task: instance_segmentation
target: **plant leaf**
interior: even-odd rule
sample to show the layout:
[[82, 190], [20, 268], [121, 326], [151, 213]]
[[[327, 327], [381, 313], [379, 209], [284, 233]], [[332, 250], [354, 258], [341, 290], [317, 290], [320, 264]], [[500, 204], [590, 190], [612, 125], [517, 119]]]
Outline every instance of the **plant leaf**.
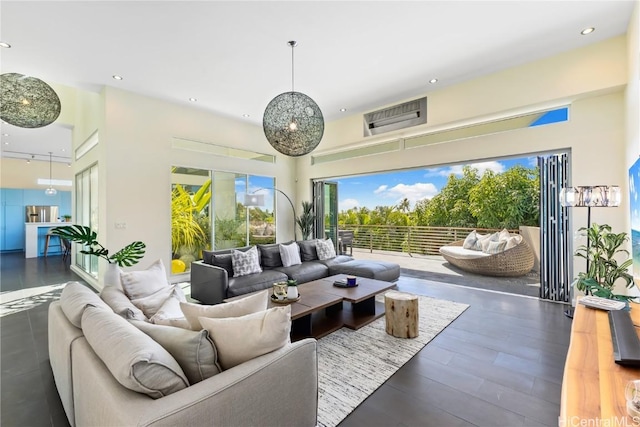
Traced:
[[109, 258], [109, 262], [114, 261], [117, 265], [121, 267], [125, 266], [126, 267], [131, 266], [137, 263], [144, 255], [146, 246], [143, 242], [139, 241], [135, 241], [122, 249], [110, 257]]

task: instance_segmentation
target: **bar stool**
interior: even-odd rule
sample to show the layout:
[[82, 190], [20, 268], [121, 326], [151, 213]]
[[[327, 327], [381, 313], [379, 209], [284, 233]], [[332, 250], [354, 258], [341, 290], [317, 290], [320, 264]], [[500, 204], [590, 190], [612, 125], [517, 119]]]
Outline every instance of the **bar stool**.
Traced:
[[[46, 258], [49, 248], [52, 247], [58, 247], [63, 252], [63, 248], [60, 236], [59, 236], [52, 234], [52, 230], [50, 229], [47, 233], [45, 237], [45, 242], [44, 255]], [[56, 244], [54, 239], [54, 241], [50, 240], [53, 238], [57, 238], [57, 244]]]

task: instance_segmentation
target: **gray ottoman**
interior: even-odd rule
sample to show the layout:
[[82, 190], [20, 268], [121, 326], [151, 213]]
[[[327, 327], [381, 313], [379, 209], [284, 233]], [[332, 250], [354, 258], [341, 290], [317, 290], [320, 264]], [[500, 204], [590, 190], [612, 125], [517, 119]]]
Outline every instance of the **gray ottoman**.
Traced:
[[330, 275], [343, 274], [351, 275], [368, 278], [391, 282], [395, 282], [400, 277], [400, 268], [399, 264], [382, 261], [364, 260], [355, 260], [329, 266], [329, 271]]

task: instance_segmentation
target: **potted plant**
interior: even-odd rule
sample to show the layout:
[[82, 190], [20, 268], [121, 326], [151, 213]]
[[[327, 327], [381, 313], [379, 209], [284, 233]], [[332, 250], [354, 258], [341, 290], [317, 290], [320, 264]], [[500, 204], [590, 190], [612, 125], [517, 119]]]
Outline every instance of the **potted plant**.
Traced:
[[[637, 298], [633, 296], [614, 294], [613, 290], [617, 281], [621, 279], [625, 282], [625, 287], [630, 288], [633, 284], [633, 276], [626, 271], [633, 261], [629, 257], [629, 251], [620, 247], [628, 240], [627, 233], [613, 233], [609, 225], [599, 225], [594, 223], [589, 228], [583, 227], [578, 230], [582, 232], [586, 230], [589, 245], [581, 245], [574, 254], [587, 260], [589, 270], [580, 273], [574, 283], [577, 289], [596, 296], [623, 301], [628, 301]], [[625, 257], [620, 264], [617, 258]]]
[[146, 245], [140, 241], [136, 241], [131, 243], [112, 255], [109, 255], [109, 251], [101, 244], [97, 240], [97, 233], [86, 226], [80, 225], [59, 226], [52, 230], [52, 234], [56, 235], [67, 240], [83, 244], [87, 248], [80, 251], [81, 253], [96, 256], [104, 259], [110, 264], [116, 264], [121, 267], [125, 266], [127, 267], [137, 264], [144, 255]]
[[62, 216], [65, 222], [70, 222], [72, 217], [71, 215], [67, 214], [63, 215]]
[[303, 240], [306, 240], [310, 238], [312, 233], [314, 224], [316, 217], [315, 213], [313, 211], [313, 206], [311, 202], [303, 201], [302, 204], [302, 213], [296, 220], [296, 222], [300, 228]]

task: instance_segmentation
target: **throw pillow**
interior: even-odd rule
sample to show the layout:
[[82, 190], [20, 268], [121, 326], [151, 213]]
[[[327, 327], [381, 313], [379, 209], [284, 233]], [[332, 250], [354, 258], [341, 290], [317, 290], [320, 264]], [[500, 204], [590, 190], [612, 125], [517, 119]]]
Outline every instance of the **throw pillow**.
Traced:
[[198, 317], [218, 318], [233, 317], [238, 317], [257, 312], [266, 310], [269, 302], [269, 290], [264, 291], [228, 302], [214, 305], [203, 305], [185, 302], [181, 302], [180, 306], [183, 313], [190, 325], [192, 330], [198, 330], [203, 329]]
[[283, 265], [280, 253], [279, 244], [267, 244], [263, 245], [257, 245], [261, 258], [261, 264], [262, 268], [269, 268], [282, 267]]
[[503, 252], [508, 241], [504, 240], [502, 241], [490, 241], [487, 246], [483, 251], [484, 252], [488, 254], [495, 254]]
[[480, 242], [483, 253], [484, 251], [485, 253], [490, 243], [499, 241], [499, 232], [498, 234], [497, 232], [490, 235], [486, 235]]
[[223, 369], [229, 369], [254, 358], [278, 349], [290, 343], [291, 315], [291, 305], [276, 307], [268, 310], [239, 317], [227, 318], [199, 318], [204, 328], [208, 330], [218, 350], [219, 360]]
[[137, 321], [132, 321], [131, 323], [158, 343], [174, 357], [184, 372], [190, 384], [194, 384], [219, 373], [222, 371], [218, 361], [218, 356], [216, 348], [207, 330], [195, 331]]
[[84, 312], [82, 318], [83, 332], [86, 340], [114, 377], [120, 384], [131, 390], [146, 394], [153, 398], [157, 399], [188, 387], [189, 383], [182, 369], [175, 359], [158, 343], [124, 319], [109, 311], [89, 307]]
[[498, 240], [501, 241], [509, 239], [511, 236], [508, 230], [505, 228], [500, 231], [498, 236]]
[[175, 291], [175, 285], [162, 288], [154, 293], [138, 299], [131, 299], [132, 304], [139, 308], [144, 313], [147, 318], [152, 318], [165, 302]]
[[323, 240], [318, 239], [316, 243], [317, 254], [319, 260], [326, 260], [331, 259], [336, 257], [335, 247], [331, 239]]
[[245, 275], [263, 272], [259, 263], [259, 254], [256, 246], [254, 246], [245, 252], [234, 250], [232, 252], [232, 262], [234, 274], [234, 277], [239, 277]]
[[472, 232], [468, 234], [463, 243], [463, 248], [466, 249], [477, 250], [476, 247], [476, 243], [478, 239], [478, 236], [475, 229]]
[[182, 325], [190, 328], [188, 323], [185, 318], [180, 306], [180, 302], [186, 301], [183, 293], [180, 287], [176, 285], [172, 294], [165, 300], [157, 311], [149, 320], [151, 323], [158, 324], [168, 324], [172, 326]]
[[117, 314], [127, 319], [146, 320], [146, 317], [142, 311], [131, 302], [119, 285], [107, 285], [102, 290], [99, 297]]
[[60, 298], [61, 308], [65, 315], [72, 324], [78, 328], [82, 327], [81, 322], [82, 316], [87, 306], [91, 306], [98, 307], [105, 311], [112, 312], [111, 308], [103, 301], [100, 298], [97, 293], [88, 287], [78, 282], [68, 282], [63, 289]]
[[513, 236], [512, 236], [508, 239], [506, 244], [505, 249], [506, 250], [510, 249], [516, 246], [522, 242], [522, 236], [520, 235], [515, 235]]
[[318, 260], [316, 245], [317, 239], [313, 239], [311, 240], [305, 240], [297, 242], [300, 249], [301, 255], [301, 259], [303, 262], [307, 261], [311, 261]]
[[169, 287], [166, 272], [162, 261], [160, 258], [145, 270], [129, 272], [124, 272], [120, 275], [123, 288], [126, 294], [131, 300], [138, 299], [154, 294], [161, 290]]
[[212, 265], [225, 269], [227, 271], [228, 277], [233, 277], [234, 275], [232, 260], [232, 256], [229, 252], [229, 254], [218, 254], [212, 255]]
[[279, 244], [279, 251], [282, 262], [282, 266], [288, 267], [301, 264], [300, 251], [299, 247], [295, 241], [289, 244]]

